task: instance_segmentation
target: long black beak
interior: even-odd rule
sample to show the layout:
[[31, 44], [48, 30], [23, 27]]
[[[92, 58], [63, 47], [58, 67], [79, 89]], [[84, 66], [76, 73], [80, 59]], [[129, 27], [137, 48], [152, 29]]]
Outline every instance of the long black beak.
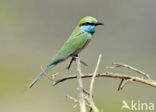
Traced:
[[98, 22], [94, 25], [98, 26], [96, 25], [103, 25], [105, 24], [101, 22]]

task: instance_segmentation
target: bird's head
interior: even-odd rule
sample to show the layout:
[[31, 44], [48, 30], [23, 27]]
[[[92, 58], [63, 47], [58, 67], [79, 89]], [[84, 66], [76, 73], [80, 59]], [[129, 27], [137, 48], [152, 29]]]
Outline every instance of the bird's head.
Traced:
[[101, 25], [105, 25], [102, 23], [97, 21], [96, 18], [90, 17], [92, 16], [88, 16], [83, 18], [82, 18], [79, 23], [79, 26], [81, 30], [91, 34], [94, 34], [96, 26]]

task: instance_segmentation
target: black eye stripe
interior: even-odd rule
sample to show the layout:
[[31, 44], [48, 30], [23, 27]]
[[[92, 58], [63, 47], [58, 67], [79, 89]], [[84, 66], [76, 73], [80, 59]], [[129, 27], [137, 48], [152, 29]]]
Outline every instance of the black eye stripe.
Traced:
[[84, 26], [91, 25], [95, 25], [95, 23], [91, 23], [87, 22], [85, 23], [83, 23], [79, 26]]

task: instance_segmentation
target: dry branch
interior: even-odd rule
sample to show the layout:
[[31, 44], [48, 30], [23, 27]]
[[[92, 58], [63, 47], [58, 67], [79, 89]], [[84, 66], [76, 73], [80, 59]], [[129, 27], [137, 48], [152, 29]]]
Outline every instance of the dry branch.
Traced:
[[[101, 58], [101, 56], [100, 54], [98, 60], [94, 73], [92, 74], [82, 74], [81, 71], [81, 64], [88, 65], [85, 62], [81, 61], [79, 57], [75, 57], [75, 59], [72, 59], [67, 69], [69, 69], [73, 61], [76, 61], [77, 66], [77, 70], [79, 74], [75, 75], [69, 76], [64, 77], [55, 81], [54, 80], [55, 77], [54, 76], [60, 73], [61, 72], [59, 72], [52, 77], [52, 79], [46, 74], [45, 76], [52, 81], [53, 81], [53, 86], [57, 85], [62, 82], [73, 79], [76, 79], [77, 77], [78, 83], [78, 90], [79, 100], [76, 99], [70, 96], [68, 96], [66, 97], [72, 100], [77, 104], [73, 106], [76, 107], [79, 103], [80, 107], [80, 112], [86, 112], [86, 105], [91, 108], [90, 109], [89, 112], [93, 111], [95, 112], [99, 112], [98, 108], [95, 105], [93, 99], [93, 88], [95, 77], [101, 77], [116, 78], [121, 80], [119, 86], [118, 85], [118, 90], [122, 90], [124, 86], [130, 82], [137, 82], [154, 87], [156, 87], [156, 82], [155, 80], [151, 80], [150, 76], [146, 73], [131, 66], [124, 64], [117, 63], [113, 63], [114, 67], [105, 67], [108, 68], [113, 68], [124, 67], [136, 72], [142, 75], [147, 78], [142, 78], [133, 76], [120, 74], [114, 73], [110, 73], [106, 72], [106, 73], [97, 74], [97, 72]], [[91, 78], [90, 88], [89, 92], [83, 88], [82, 78]]]
[[[139, 82], [153, 87], [156, 87], [156, 81], [154, 80], [145, 79], [137, 77], [125, 75], [113, 73], [100, 73], [102, 74], [97, 74], [96, 77], [103, 77], [116, 78], [126, 80], [131, 79], [135, 82]], [[74, 79], [78, 77], [75, 75], [73, 76], [68, 76], [60, 79], [54, 82], [56, 83], [52, 84], [55, 86], [56, 85], [67, 80]], [[92, 74], [85, 74], [87, 75], [83, 75], [82, 78], [91, 78], [92, 76]]]
[[89, 94], [90, 92], [89, 99], [90, 100], [88, 100], [91, 106], [92, 107], [90, 111], [94, 110], [92, 111], [96, 112], [99, 112], [98, 108], [96, 107], [94, 103], [93, 99], [92, 95], [93, 97], [93, 87], [96, 75], [97, 71], [98, 70], [101, 59], [102, 55], [100, 53], [97, 63], [97, 65], [96, 65], [94, 73], [93, 73], [90, 85], [90, 89]]
[[124, 64], [113, 62], [113, 64], [111, 64], [116, 66], [112, 67], [105, 67], [107, 68], [111, 68], [112, 69], [120, 67], [124, 67], [131, 70], [136, 72], [144, 76], [145, 78], [150, 79], [150, 76], [146, 73], [142, 71], [131, 66], [130, 65]]
[[80, 108], [80, 112], [86, 112], [86, 105], [84, 95], [83, 89], [83, 85], [81, 75], [82, 77], [81, 69], [80, 58], [78, 57], [76, 57], [77, 70], [79, 74], [77, 75], [78, 87], [78, 92], [79, 100]]

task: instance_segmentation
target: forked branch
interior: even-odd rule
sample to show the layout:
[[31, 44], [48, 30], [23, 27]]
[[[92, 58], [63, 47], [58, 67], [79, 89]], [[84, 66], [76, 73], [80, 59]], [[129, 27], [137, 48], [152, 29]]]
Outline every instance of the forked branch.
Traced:
[[[76, 107], [78, 103], [80, 106], [80, 112], [86, 112], [86, 105], [91, 108], [90, 109], [89, 112], [93, 111], [95, 112], [99, 112], [98, 108], [95, 105], [93, 99], [93, 88], [95, 77], [100, 78], [104, 77], [120, 79], [121, 80], [119, 85], [118, 86], [118, 90], [122, 90], [124, 86], [130, 82], [137, 82], [154, 87], [156, 87], [156, 81], [151, 79], [149, 75], [146, 73], [131, 66], [124, 64], [117, 63], [113, 63], [114, 67], [106, 67], [112, 69], [120, 67], [124, 67], [136, 72], [144, 76], [143, 78], [134, 76], [127, 75], [115, 73], [107, 73], [109, 72], [101, 73], [97, 73], [97, 72], [99, 65], [101, 57], [101, 55], [100, 54], [98, 60], [94, 73], [92, 74], [82, 74], [81, 71], [81, 64], [84, 64], [85, 66], [85, 63], [81, 61], [79, 57], [76, 57], [75, 60], [71, 60], [70, 65], [69, 63], [68, 69], [70, 68], [72, 61], [76, 61], [77, 66], [77, 70], [79, 74], [77, 75], [67, 76], [62, 78], [55, 81], [54, 80], [54, 76], [52, 79], [45, 74], [49, 79], [53, 81], [53, 86], [57, 85], [62, 82], [73, 79], [76, 79], [77, 77], [78, 83], [78, 89], [79, 99], [77, 100], [74, 98], [70, 96], [66, 96], [70, 99], [72, 100], [77, 104], [73, 107]], [[90, 88], [89, 92], [84, 89], [83, 86], [82, 79], [80, 78], [91, 78]], [[58, 73], [59, 75], [59, 72]]]
[[[114, 78], [126, 80], [130, 79], [134, 81], [135, 82], [136, 82], [142, 83], [153, 87], [156, 87], [156, 81], [154, 80], [149, 79], [145, 79], [138, 77], [133, 76], [125, 75], [115, 73], [111, 73], [105, 72], [107, 73], [96, 74], [96, 77], [103, 77]], [[76, 75], [72, 76], [74, 75], [70, 76], [68, 76], [60, 79], [56, 81], [54, 82], [56, 83], [53, 83], [54, 86], [62, 82], [73, 79], [77, 78], [77, 76]], [[91, 78], [92, 76], [92, 74], [85, 74], [81, 77], [84, 78]]]

